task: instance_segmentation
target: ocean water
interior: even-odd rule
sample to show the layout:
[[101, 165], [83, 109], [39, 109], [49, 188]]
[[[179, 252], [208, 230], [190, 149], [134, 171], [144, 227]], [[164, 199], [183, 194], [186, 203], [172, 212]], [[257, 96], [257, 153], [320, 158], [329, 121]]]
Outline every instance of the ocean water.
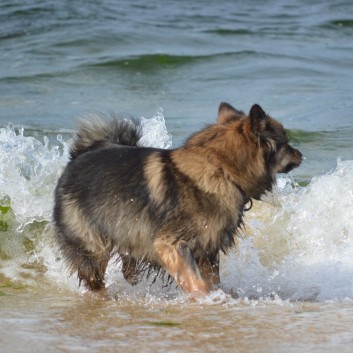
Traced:
[[[353, 4], [350, 0], [299, 1], [240, 1], [132, 0], [68, 1], [2, 0], [0, 5], [0, 352], [89, 352], [104, 351], [157, 352], [161, 351], [180, 352], [261, 352], [350, 352], [353, 345], [353, 220], [352, 216], [353, 204]], [[95, 112], [137, 117], [143, 121], [143, 145], [165, 148], [180, 146], [189, 134], [216, 120], [218, 104], [225, 100], [245, 112], [256, 102], [286, 127], [292, 144], [303, 152], [305, 159], [302, 166], [288, 175], [279, 175], [275, 190], [254, 205], [245, 217], [246, 226], [236, 248], [221, 259], [221, 289], [204, 299], [194, 302], [174, 286], [165, 289], [162, 283], [147, 279], [134, 288], [125, 283], [114, 261], [110, 263], [106, 279], [112, 300], [105, 301], [80, 289], [75, 275], [70, 276], [52, 238], [51, 219], [55, 184], [68, 160], [68, 151], [77, 118]]]

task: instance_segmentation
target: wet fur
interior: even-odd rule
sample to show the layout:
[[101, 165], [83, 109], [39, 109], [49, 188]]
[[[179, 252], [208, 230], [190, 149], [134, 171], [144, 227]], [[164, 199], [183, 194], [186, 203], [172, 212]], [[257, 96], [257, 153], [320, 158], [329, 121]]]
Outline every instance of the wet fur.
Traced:
[[192, 135], [182, 147], [173, 150], [139, 147], [141, 132], [138, 122], [127, 120], [106, 120], [101, 117], [95, 117], [82, 122], [78, 129], [71, 151], [71, 159], [59, 181], [55, 193], [54, 224], [56, 239], [73, 272], [77, 271], [79, 279], [94, 291], [104, 287], [104, 275], [110, 257], [115, 253], [119, 253], [125, 279], [132, 284], [137, 283], [145, 269], [161, 269], [174, 278], [179, 286], [188, 292], [206, 293], [219, 284], [219, 251], [225, 252], [234, 245], [237, 230], [242, 223], [244, 206], [251, 198], [259, 199], [264, 192], [271, 190], [277, 172], [287, 172], [301, 163], [301, 153], [289, 145], [287, 134], [280, 123], [265, 114], [260, 106], [254, 104], [248, 116], [225, 102], [219, 106], [218, 122]]

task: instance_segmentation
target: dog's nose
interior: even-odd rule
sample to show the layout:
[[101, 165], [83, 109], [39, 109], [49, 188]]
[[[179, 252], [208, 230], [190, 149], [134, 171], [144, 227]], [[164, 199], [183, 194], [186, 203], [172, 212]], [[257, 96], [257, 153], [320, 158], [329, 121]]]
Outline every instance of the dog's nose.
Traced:
[[298, 150], [296, 148], [295, 152], [296, 156], [298, 159], [302, 159], [303, 156], [302, 153]]
[[299, 150], [295, 149], [294, 150], [294, 151], [293, 155], [296, 160], [298, 165], [300, 165], [302, 161], [303, 157], [302, 153]]

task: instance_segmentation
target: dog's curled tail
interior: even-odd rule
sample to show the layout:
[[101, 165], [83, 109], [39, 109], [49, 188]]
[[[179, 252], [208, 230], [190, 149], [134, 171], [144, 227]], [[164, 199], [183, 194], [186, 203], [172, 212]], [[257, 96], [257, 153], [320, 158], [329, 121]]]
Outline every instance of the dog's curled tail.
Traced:
[[136, 120], [131, 119], [117, 119], [113, 116], [109, 119], [99, 115], [90, 115], [86, 120], [80, 120], [73, 143], [70, 150], [70, 156], [71, 160], [76, 159], [79, 155], [95, 149], [116, 145], [137, 146], [137, 144], [142, 135], [140, 125]]

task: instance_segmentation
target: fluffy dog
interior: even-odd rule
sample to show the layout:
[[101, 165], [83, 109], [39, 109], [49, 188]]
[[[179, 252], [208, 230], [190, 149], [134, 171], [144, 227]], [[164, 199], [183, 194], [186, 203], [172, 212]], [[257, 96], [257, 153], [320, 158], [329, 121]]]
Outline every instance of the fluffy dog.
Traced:
[[248, 115], [226, 103], [220, 103], [217, 123], [209, 126], [191, 136], [182, 147], [168, 150], [138, 146], [141, 133], [139, 123], [131, 120], [106, 120], [98, 117], [82, 122], [79, 127], [71, 149], [71, 159], [58, 182], [55, 193], [54, 223], [55, 235], [62, 252], [73, 272], [77, 271], [79, 280], [92, 290], [104, 289], [104, 274], [111, 255], [118, 253], [122, 262], [123, 277], [133, 285], [139, 280], [141, 271], [146, 268], [166, 271], [184, 291], [194, 293], [207, 293], [219, 284], [219, 252], [225, 252], [234, 245], [238, 229], [241, 225], [245, 205], [252, 199], [260, 199], [261, 195], [270, 190], [275, 181], [276, 173], [286, 173], [301, 164], [302, 154], [289, 145], [287, 135], [282, 125], [266, 114], [259, 105], [253, 105]]

